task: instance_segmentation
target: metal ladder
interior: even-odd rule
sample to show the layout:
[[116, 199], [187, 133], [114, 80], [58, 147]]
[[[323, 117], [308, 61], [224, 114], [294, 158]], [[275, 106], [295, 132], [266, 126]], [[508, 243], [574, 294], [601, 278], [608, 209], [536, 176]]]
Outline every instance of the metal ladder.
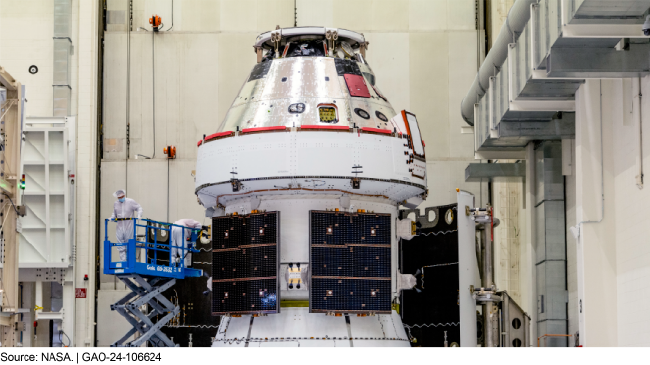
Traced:
[[[111, 347], [139, 347], [148, 340], [152, 346], [174, 347], [178, 346], [160, 330], [166, 324], [181, 310], [161, 294], [176, 283], [176, 279], [160, 277], [151, 277], [147, 279], [137, 274], [116, 275], [132, 292], [117, 302], [111, 305], [111, 310], [115, 310], [127, 320], [133, 327], [121, 338], [112, 344]], [[154, 309], [150, 314], [144, 313], [140, 308], [147, 303]], [[141, 335], [136, 339], [129, 342], [126, 341], [137, 332]], [[159, 315], [164, 316], [154, 324], [153, 320]]]

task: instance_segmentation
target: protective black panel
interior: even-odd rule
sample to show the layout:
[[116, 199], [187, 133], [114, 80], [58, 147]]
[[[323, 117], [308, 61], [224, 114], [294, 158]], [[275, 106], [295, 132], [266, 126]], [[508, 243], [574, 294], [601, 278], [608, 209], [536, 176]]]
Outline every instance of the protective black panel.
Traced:
[[310, 294], [310, 311], [315, 312], [370, 313], [391, 313], [391, 225], [390, 214], [358, 213], [311, 211], [310, 222], [311, 289]]
[[[460, 344], [459, 281], [458, 258], [457, 208], [455, 204], [438, 207], [439, 216], [434, 227], [426, 228], [419, 227], [417, 235], [410, 240], [400, 240], [400, 272], [406, 274], [415, 274], [419, 269], [423, 274], [417, 276], [418, 282], [416, 286], [421, 292], [414, 290], [401, 291], [400, 314], [409, 334], [417, 339], [416, 346], [431, 347], [444, 347], [444, 334], [446, 330], [448, 343], [456, 342]], [[445, 218], [446, 212], [451, 209], [453, 216], [453, 221], [448, 225]], [[406, 218], [410, 211], [400, 211], [400, 218]]]
[[336, 58], [334, 60], [338, 76], [342, 76], [345, 74], [362, 75], [359, 67], [356, 61]]
[[275, 313], [279, 311], [279, 286], [277, 278], [279, 267], [279, 212], [266, 212], [240, 216], [230, 216], [213, 218], [213, 254], [212, 264], [213, 282], [212, 287], [213, 293], [212, 312], [214, 316], [229, 313]]
[[271, 60], [268, 61], [259, 63], [255, 65], [252, 71], [248, 80], [249, 81], [258, 80], [256, 79], [264, 78], [271, 68], [272, 62]]
[[173, 286], [164, 292], [164, 296], [180, 307], [180, 314], [161, 329], [168, 337], [173, 338], [174, 342], [182, 347], [189, 347], [191, 342], [191, 347], [208, 347], [212, 346], [211, 339], [216, 336], [221, 317], [212, 316], [212, 292], [208, 290], [208, 282], [211, 269], [212, 253], [208, 245], [197, 242], [196, 247], [200, 249], [199, 253], [192, 253], [192, 267], [204, 270], [204, 276], [197, 278], [186, 278], [182, 280], [177, 280]]

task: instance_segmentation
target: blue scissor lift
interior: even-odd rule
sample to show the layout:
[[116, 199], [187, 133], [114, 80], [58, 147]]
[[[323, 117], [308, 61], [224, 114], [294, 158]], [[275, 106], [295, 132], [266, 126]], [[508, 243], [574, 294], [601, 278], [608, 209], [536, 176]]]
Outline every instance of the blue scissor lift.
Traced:
[[[146, 219], [118, 218], [116, 221], [133, 220], [133, 236], [125, 243], [110, 242], [108, 238], [109, 218], [105, 222], [104, 259], [104, 274], [117, 276], [132, 292], [111, 306], [111, 310], [115, 310], [134, 327], [110, 346], [115, 347], [139, 347], [148, 340], [153, 346], [175, 347], [175, 343], [159, 330], [181, 310], [161, 294], [175, 284], [176, 280], [188, 277], [199, 277], [203, 275], [202, 270], [185, 267], [183, 258], [190, 252], [200, 252], [193, 247], [202, 230]], [[172, 247], [172, 232], [173, 227], [182, 228], [183, 238], [189, 233], [187, 244], [179, 247]], [[127, 246], [126, 261], [112, 261], [113, 247]], [[182, 251], [180, 262], [174, 263], [172, 257], [172, 248]], [[153, 309], [149, 314], [141, 310], [146, 303]], [[135, 341], [126, 341], [137, 332], [141, 334]], [[138, 252], [144, 255], [144, 260], [137, 260]], [[138, 228], [145, 231], [144, 235], [138, 235]], [[154, 323], [155, 317], [162, 315], [161, 319]], [[159, 254], [170, 259], [158, 258]], [[168, 237], [159, 241], [158, 237]]]

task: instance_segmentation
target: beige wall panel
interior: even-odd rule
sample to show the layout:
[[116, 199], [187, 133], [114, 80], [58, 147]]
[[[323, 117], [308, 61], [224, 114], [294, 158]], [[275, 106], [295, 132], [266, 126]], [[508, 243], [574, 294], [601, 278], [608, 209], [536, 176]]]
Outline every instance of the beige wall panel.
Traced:
[[426, 31], [447, 30], [447, 0], [411, 0], [409, 6], [409, 29], [412, 31]]
[[128, 177], [127, 197], [135, 200], [143, 207], [143, 217], [155, 220], [166, 221], [167, 217], [167, 161], [163, 159], [158, 160], [131, 160], [128, 164]]
[[[156, 157], [164, 157], [163, 148], [168, 145], [175, 144], [181, 132], [185, 127], [180, 119], [179, 108], [181, 100], [180, 89], [180, 79], [185, 68], [182, 62], [184, 58], [184, 44], [185, 36], [178, 34], [163, 34], [156, 40], [155, 75], [155, 103], [156, 115], [155, 124], [156, 140], [155, 151]], [[146, 136], [142, 142], [150, 140]], [[153, 146], [150, 141], [148, 145]]]
[[370, 30], [372, 30], [372, 14], [370, 10], [372, 7], [372, 0], [356, 0], [352, 1], [348, 0], [334, 0], [333, 17], [333, 23], [332, 27], [349, 29], [360, 32]]
[[368, 62], [376, 75], [377, 85], [388, 99], [393, 107], [397, 111], [405, 110], [410, 110], [409, 67], [409, 33], [367, 33], [365, 39], [371, 43], [367, 54]]
[[298, 26], [316, 26], [333, 27], [334, 0], [297, 0], [296, 7], [297, 5], [297, 21]]
[[[53, 15], [53, 5], [51, 1], [37, 0], [2, 0], [0, 3], [0, 9], [2, 13], [7, 15], [12, 14], [17, 17], [24, 18], [35, 16], [49, 15]], [[28, 8], [29, 12], [24, 11]], [[49, 22], [53, 22], [51, 18]]]
[[371, 9], [371, 30], [376, 31], [408, 31], [409, 27], [409, 0], [373, 0]]
[[460, 134], [461, 127], [468, 126], [462, 118], [459, 110], [462, 100], [466, 94], [474, 80], [477, 65], [476, 58], [477, 53], [476, 44], [476, 33], [472, 31], [470, 32], [452, 32], [448, 33], [449, 46], [449, 70], [448, 74], [449, 80], [449, 134], [448, 138], [450, 149], [450, 156], [455, 157], [461, 157], [469, 159], [473, 159], [474, 143], [474, 138], [473, 134]]
[[[107, 23], [105, 29], [108, 31], [126, 31], [129, 22], [128, 15], [128, 5], [129, 5], [127, 0], [106, 0], [106, 5], [107, 11], [115, 11], [117, 12], [122, 11], [123, 16], [122, 19], [122, 24], [119, 24], [118, 19], [111, 19], [111, 15], [106, 14], [108, 18], [107, 21], [111, 21], [114, 23]], [[117, 15], [121, 13], [115, 13], [112, 15], [117, 17]], [[134, 16], [135, 19], [135, 13]]]
[[449, 201], [449, 191], [451, 190], [449, 177], [450, 171], [450, 161], [427, 161], [427, 180], [429, 191], [426, 201], [421, 204], [419, 208], [449, 204], [455, 201]]
[[475, 195], [476, 202], [477, 206], [483, 206], [487, 201], [487, 183], [465, 183], [464, 171], [467, 164], [474, 161], [468, 160], [466, 161], [427, 161], [427, 174], [429, 193], [427, 200], [418, 207], [420, 208], [450, 204], [456, 202], [457, 198], [456, 193], [456, 188], [467, 191]]
[[425, 145], [427, 160], [449, 158], [449, 99], [448, 33], [441, 32], [433, 33], [410, 33], [410, 111], [417, 115]]
[[252, 46], [258, 34], [254, 32], [250, 33], [222, 33], [219, 37], [218, 72], [218, 91], [219, 95], [218, 106], [219, 111], [218, 116], [219, 123], [224, 120], [225, 115], [256, 63], [256, 56], [253, 50]]
[[215, 32], [220, 30], [220, 22], [221, 0], [183, 0], [174, 2], [174, 30], [185, 31]]
[[205, 225], [211, 224], [210, 219], [205, 217], [205, 211], [203, 206], [199, 205], [196, 195], [194, 193], [194, 179], [191, 172], [196, 169], [196, 162], [194, 159], [186, 160], [177, 160], [170, 161], [170, 223], [182, 219], [189, 218], [201, 222]]
[[[221, 6], [220, 17], [221, 31], [226, 32], [253, 32], [257, 31], [257, 25], [258, 9], [256, 0], [221, 0]], [[249, 43], [252, 46], [254, 39]]]
[[491, 0], [490, 3], [490, 13], [492, 14], [491, 18], [492, 24], [491, 31], [494, 36], [495, 40], [504, 24], [510, 9], [516, 0]]
[[218, 72], [219, 34], [200, 34], [198, 35], [185, 35], [186, 40], [181, 43], [181, 53], [183, 57], [182, 68], [178, 70], [181, 76], [180, 83], [180, 119], [173, 122], [178, 131], [178, 136], [168, 136], [169, 143], [177, 146], [177, 158], [187, 159], [196, 157], [197, 149], [196, 143], [202, 138], [203, 134], [210, 134], [215, 132], [220, 124], [219, 113], [219, 86], [220, 81]]
[[[190, 158], [196, 155], [196, 143], [202, 136], [216, 130], [219, 122], [217, 118], [218, 100], [218, 34], [198, 34], [168, 33], [155, 35], [156, 49], [156, 151], [156, 158], [163, 158], [163, 148], [168, 145], [176, 145], [179, 158]], [[153, 153], [153, 112], [151, 35], [139, 33], [131, 35], [131, 73], [130, 134], [131, 140], [130, 159], [139, 154], [151, 157]], [[111, 93], [110, 98], [126, 98], [124, 94]]]
[[165, 0], [133, 0], [133, 22], [132, 31], [137, 31], [140, 26], [147, 30], [153, 29], [149, 23], [149, 18], [154, 14], [159, 16], [162, 20], [163, 26], [161, 30], [165, 30], [170, 28], [172, 24], [172, 1], [174, 4], [174, 29], [177, 29], [178, 20], [182, 19], [179, 13], [180, 8], [182, 8], [185, 3], [193, 2], [194, 1], [183, 0], [179, 1]]
[[475, 15], [475, 0], [447, 0], [448, 6], [447, 5], [448, 14], [448, 30], [476, 30]]
[[[4, 40], [0, 38], [0, 65], [8, 71], [15, 79], [20, 81], [25, 87], [25, 95], [28, 101], [25, 105], [25, 116], [52, 116], [53, 112], [53, 104], [52, 100], [53, 92], [52, 84], [53, 74], [52, 60], [53, 44], [50, 32], [50, 38], [45, 40], [17, 40], [13, 39], [9, 40]], [[27, 69], [32, 65], [36, 65], [38, 68], [38, 74], [30, 74]], [[0, 33], [4, 32], [3, 26], [4, 20], [0, 17]]]
[[[15, 79], [20, 81], [26, 88], [26, 96], [29, 102], [25, 106], [25, 116], [52, 116], [52, 100], [53, 28], [53, 4], [48, 1], [29, 0], [25, 1], [11, 0], [0, 0], [0, 65], [6, 69]], [[28, 67], [35, 64], [39, 69], [38, 73], [33, 75], [29, 73]]]
[[[256, 7], [257, 9], [257, 31], [260, 33], [275, 29], [278, 24], [282, 28], [294, 26], [295, 22], [294, 0], [258, 0]], [[252, 46], [253, 38], [250, 43], [251, 48]]]
[[[481, 193], [480, 189], [482, 184], [471, 182], [465, 182], [465, 170], [469, 163], [475, 163], [479, 161], [471, 160], [462, 160], [450, 161], [450, 173], [448, 177], [450, 181], [450, 184], [448, 192], [448, 202], [455, 202], [457, 198], [456, 191], [457, 188], [475, 194], [477, 206], [479, 206], [480, 200]], [[487, 201], [487, 184], [484, 183], [483, 194], [483, 202], [480, 206], [484, 206]]]
[[[130, 80], [130, 153], [129, 158], [133, 159], [136, 154], [141, 154], [152, 157], [153, 153], [152, 136], [153, 130], [153, 98], [152, 89], [153, 75], [152, 62], [153, 58], [152, 49], [152, 37], [156, 36], [155, 40], [160, 50], [160, 37], [151, 33], [141, 33], [131, 32], [131, 58], [130, 63], [131, 67]], [[161, 78], [157, 75], [163, 75], [156, 70], [157, 79]], [[118, 96], [124, 98], [126, 95]]]
[[100, 304], [97, 308], [97, 347], [108, 347], [114, 342], [118, 340], [132, 328], [129, 323], [118, 313], [110, 309], [110, 305], [118, 301], [131, 292], [130, 290], [123, 290], [124, 285], [122, 285], [122, 290], [99, 290], [97, 294], [97, 300]]
[[[162, 5], [156, 13], [151, 13], [151, 10], [145, 8], [146, 2], [149, 0], [133, 0], [133, 22], [132, 29], [134, 32], [139, 31], [138, 27], [142, 27], [147, 30], [151, 30], [151, 26], [148, 22], [148, 20], [153, 14], [157, 14], [162, 17], [166, 17], [167, 14], [163, 13], [164, 11]], [[116, 0], [119, 2], [124, 2], [127, 0]], [[165, 0], [164, 3], [166, 4], [169, 0]]]
[[[130, 192], [126, 185], [126, 161], [103, 161], [101, 167], [100, 208], [100, 243], [98, 255], [100, 255], [100, 276], [99, 280], [103, 283], [114, 283], [114, 277], [103, 274], [103, 245], [105, 234], [105, 225], [104, 220], [111, 217], [115, 200], [113, 193], [119, 189], [126, 189], [127, 194], [130, 198]], [[115, 224], [109, 224], [108, 234], [109, 240], [114, 242], [115, 238]]]
[[[105, 33], [105, 40], [104, 67], [104, 93], [103, 108], [104, 124], [103, 128], [105, 149], [103, 158], [108, 160], [115, 159], [126, 159], [126, 87], [126, 35], [117, 33]], [[106, 139], [115, 139], [116, 147], [116, 152], [111, 152], [106, 150]]]

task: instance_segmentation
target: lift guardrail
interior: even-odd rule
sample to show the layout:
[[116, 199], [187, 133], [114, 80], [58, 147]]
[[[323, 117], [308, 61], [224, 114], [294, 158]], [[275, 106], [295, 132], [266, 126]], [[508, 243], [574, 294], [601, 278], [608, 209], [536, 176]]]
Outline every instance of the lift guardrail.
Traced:
[[[137, 274], [145, 276], [151, 276], [182, 279], [186, 277], [199, 277], [203, 274], [202, 270], [185, 267], [185, 258], [189, 253], [196, 252], [195, 243], [202, 230], [148, 219], [125, 218], [105, 219], [104, 260], [104, 274], [111, 275]], [[133, 220], [133, 233], [127, 242], [111, 242], [108, 237], [109, 223], [116, 222]], [[172, 232], [174, 228], [181, 228], [184, 241], [188, 230], [190, 238], [176, 246], [172, 246]], [[123, 247], [126, 246], [126, 261], [112, 261], [113, 247]], [[175, 262], [171, 255], [174, 249], [181, 253], [179, 262]], [[144, 228], [145, 235], [138, 235], [138, 227]], [[138, 252], [144, 255], [145, 260], [138, 260]], [[159, 238], [166, 237], [166, 243], [160, 242]], [[170, 258], [166, 259], [159, 256]]]

